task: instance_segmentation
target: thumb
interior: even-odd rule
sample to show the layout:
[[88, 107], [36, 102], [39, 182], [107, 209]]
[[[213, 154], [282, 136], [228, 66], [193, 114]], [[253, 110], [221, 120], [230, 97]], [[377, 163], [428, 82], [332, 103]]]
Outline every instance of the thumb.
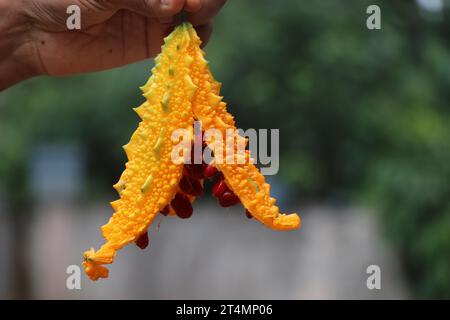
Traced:
[[186, 0], [101, 0], [103, 1], [96, 0], [103, 5], [111, 5], [115, 9], [126, 9], [149, 17], [156, 18], [162, 18], [172, 16], [180, 13], [183, 9]]

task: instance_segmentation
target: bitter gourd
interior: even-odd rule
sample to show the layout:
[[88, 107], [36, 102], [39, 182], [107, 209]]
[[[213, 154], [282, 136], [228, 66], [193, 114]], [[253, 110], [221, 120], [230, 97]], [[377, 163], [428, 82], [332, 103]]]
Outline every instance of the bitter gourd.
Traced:
[[[219, 95], [221, 86], [213, 77], [209, 69], [204, 52], [200, 47], [201, 41], [192, 25], [185, 22], [178, 26], [164, 41], [161, 53], [156, 57], [152, 75], [146, 84], [141, 88], [146, 101], [135, 110], [142, 120], [128, 143], [124, 147], [128, 160], [126, 167], [118, 182], [114, 186], [121, 198], [111, 203], [114, 213], [107, 224], [102, 227], [102, 233], [107, 242], [97, 251], [90, 249], [84, 253], [83, 265], [88, 276], [93, 280], [108, 277], [108, 269], [103, 265], [112, 263], [118, 250], [127, 244], [135, 242], [141, 247], [145, 247], [148, 242], [147, 229], [159, 212], [165, 214], [177, 214], [185, 219], [193, 213], [191, 204], [203, 190], [204, 172], [219, 171], [221, 176], [213, 191], [220, 199], [222, 205], [234, 204], [240, 201], [252, 216], [267, 226], [277, 230], [288, 230], [300, 227], [300, 217], [296, 214], [280, 214], [274, 198], [270, 197], [270, 186], [251, 161], [250, 152], [238, 153], [235, 159], [240, 158], [240, 162], [230, 163], [217, 161], [205, 168], [205, 164], [177, 164], [172, 161], [171, 154], [175, 142], [170, 138], [173, 131], [182, 128], [192, 131], [194, 120], [201, 120], [204, 130], [215, 129], [225, 133], [226, 129], [236, 129], [233, 116], [227, 112], [226, 104]], [[222, 152], [225, 157], [227, 148], [237, 149], [239, 142], [247, 142], [237, 135], [235, 142], [231, 145], [219, 143], [213, 139], [206, 139], [205, 144], [214, 150], [214, 157], [218, 157]]]

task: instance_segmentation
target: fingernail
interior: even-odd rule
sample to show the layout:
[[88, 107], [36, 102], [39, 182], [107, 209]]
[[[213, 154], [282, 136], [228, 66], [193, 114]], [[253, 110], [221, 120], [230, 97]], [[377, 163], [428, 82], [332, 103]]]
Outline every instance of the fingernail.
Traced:
[[160, 2], [162, 5], [166, 5], [166, 6], [171, 4], [171, 0], [160, 0]]

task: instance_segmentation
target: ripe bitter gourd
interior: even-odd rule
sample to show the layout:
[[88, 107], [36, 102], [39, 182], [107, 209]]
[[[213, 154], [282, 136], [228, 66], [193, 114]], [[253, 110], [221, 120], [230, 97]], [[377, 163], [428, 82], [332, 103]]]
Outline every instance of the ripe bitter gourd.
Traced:
[[[203, 191], [203, 172], [198, 173], [198, 166], [173, 163], [171, 155], [174, 144], [171, 138], [172, 131], [182, 128], [192, 130], [194, 120], [201, 120], [205, 130], [215, 129], [225, 133], [226, 129], [235, 128], [233, 116], [227, 112], [226, 104], [219, 95], [221, 85], [213, 77], [209, 69], [204, 52], [200, 47], [201, 42], [191, 24], [185, 22], [180, 25], [166, 38], [160, 54], [156, 57], [152, 75], [148, 81], [141, 89], [146, 100], [142, 105], [134, 110], [142, 120], [128, 143], [124, 147], [128, 160], [126, 167], [119, 180], [114, 186], [120, 195], [119, 199], [111, 203], [114, 212], [108, 223], [101, 228], [106, 242], [98, 251], [91, 249], [84, 253], [83, 265], [88, 276], [93, 280], [108, 277], [108, 269], [103, 265], [112, 263], [117, 250], [128, 244], [145, 237], [149, 226], [160, 211], [164, 215], [177, 213], [181, 217], [189, 217], [192, 212], [191, 202]], [[221, 186], [216, 192], [233, 203], [240, 201], [253, 217], [274, 230], [290, 230], [300, 227], [300, 217], [296, 214], [280, 214], [274, 198], [270, 197], [270, 185], [266, 183], [264, 177], [252, 163], [249, 151], [245, 151], [239, 163], [215, 162], [213, 169], [220, 172]], [[214, 150], [215, 157], [229, 148], [236, 149], [239, 139], [245, 139], [238, 136], [233, 145], [219, 144], [213, 138], [205, 141], [207, 146]], [[211, 165], [207, 170], [211, 171]]]

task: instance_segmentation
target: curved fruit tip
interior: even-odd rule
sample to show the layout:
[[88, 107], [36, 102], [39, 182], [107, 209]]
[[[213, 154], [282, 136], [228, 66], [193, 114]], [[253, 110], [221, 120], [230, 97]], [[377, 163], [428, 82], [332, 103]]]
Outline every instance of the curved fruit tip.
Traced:
[[283, 215], [285, 214], [280, 215], [273, 220], [273, 228], [281, 231], [297, 229], [301, 227], [301, 220], [299, 216], [298, 215], [294, 213], [295, 214]]
[[93, 248], [91, 248], [91, 249], [85, 252], [83, 258], [84, 261], [82, 263], [86, 273], [90, 279], [95, 281], [99, 279], [100, 278], [107, 278], [109, 274], [109, 270], [107, 268], [96, 263], [93, 259], [95, 252]]

